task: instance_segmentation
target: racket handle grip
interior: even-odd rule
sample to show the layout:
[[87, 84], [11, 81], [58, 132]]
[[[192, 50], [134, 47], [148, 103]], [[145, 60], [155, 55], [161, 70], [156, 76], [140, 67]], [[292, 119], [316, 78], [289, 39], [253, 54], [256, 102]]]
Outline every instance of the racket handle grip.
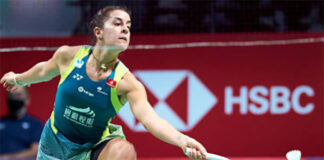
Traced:
[[[213, 154], [207, 153], [207, 159], [214, 160], [230, 160], [228, 158], [221, 156]], [[186, 148], [185, 155], [189, 156], [189, 152], [190, 148]]]

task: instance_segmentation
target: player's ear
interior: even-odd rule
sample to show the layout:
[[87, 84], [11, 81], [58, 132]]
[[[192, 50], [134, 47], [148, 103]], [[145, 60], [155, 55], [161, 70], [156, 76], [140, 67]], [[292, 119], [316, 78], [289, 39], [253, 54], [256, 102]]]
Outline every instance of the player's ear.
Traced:
[[103, 33], [102, 29], [96, 26], [95, 28], [94, 26], [93, 32], [97, 39], [99, 40], [103, 40]]

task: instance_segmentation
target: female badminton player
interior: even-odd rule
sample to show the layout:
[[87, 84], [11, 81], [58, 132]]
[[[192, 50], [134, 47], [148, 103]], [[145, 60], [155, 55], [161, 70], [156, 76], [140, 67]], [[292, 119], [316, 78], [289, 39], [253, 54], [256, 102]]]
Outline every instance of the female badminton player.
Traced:
[[41, 160], [45, 159], [100, 160], [132, 160], [136, 159], [136, 152], [133, 145], [125, 139], [120, 126], [110, 124], [111, 119], [115, 117], [121, 107], [128, 101], [134, 115], [151, 134], [168, 143], [178, 146], [184, 151], [190, 147], [189, 157], [195, 159], [205, 159], [206, 149], [197, 141], [179, 132], [166, 121], [160, 118], [155, 112], [147, 100], [147, 96], [144, 87], [118, 58], [119, 54], [127, 49], [130, 39], [130, 30], [131, 24], [130, 13], [126, 8], [115, 6], [109, 6], [100, 10], [89, 24], [94, 36], [94, 46], [60, 46], [49, 60], [38, 63], [27, 71], [19, 74], [12, 72], [6, 73], [1, 80], [1, 84], [9, 91], [14, 91], [18, 87], [50, 80], [60, 74], [60, 79], [55, 100], [54, 109], [42, 132], [37, 159]]

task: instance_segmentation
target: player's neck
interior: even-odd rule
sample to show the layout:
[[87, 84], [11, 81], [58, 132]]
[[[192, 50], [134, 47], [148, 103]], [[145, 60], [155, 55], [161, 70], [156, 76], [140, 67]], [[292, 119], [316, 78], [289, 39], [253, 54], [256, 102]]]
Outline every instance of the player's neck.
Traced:
[[101, 70], [105, 70], [112, 69], [115, 65], [117, 62], [119, 52], [113, 50], [113, 51], [106, 49], [107, 50], [99, 49], [95, 47], [93, 50], [92, 55], [92, 57], [91, 57], [94, 63], [97, 67], [97, 69]]

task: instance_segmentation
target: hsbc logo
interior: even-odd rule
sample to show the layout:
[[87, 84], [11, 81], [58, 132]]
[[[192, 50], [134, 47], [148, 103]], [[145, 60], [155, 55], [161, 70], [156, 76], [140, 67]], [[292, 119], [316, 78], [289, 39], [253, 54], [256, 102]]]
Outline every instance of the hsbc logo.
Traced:
[[[159, 116], [165, 119], [173, 125], [177, 129], [181, 131], [186, 131], [190, 130], [198, 124], [210, 110], [214, 107], [217, 102], [217, 98], [199, 79], [195, 74], [188, 70], [143, 70], [139, 71], [135, 71], [134, 74], [146, 87], [149, 93], [147, 94], [153, 96], [155, 100], [154, 104], [151, 104], [154, 109]], [[142, 124], [137, 123], [131, 111], [128, 102], [120, 111], [118, 115], [132, 130], [141, 132], [146, 131]]]

